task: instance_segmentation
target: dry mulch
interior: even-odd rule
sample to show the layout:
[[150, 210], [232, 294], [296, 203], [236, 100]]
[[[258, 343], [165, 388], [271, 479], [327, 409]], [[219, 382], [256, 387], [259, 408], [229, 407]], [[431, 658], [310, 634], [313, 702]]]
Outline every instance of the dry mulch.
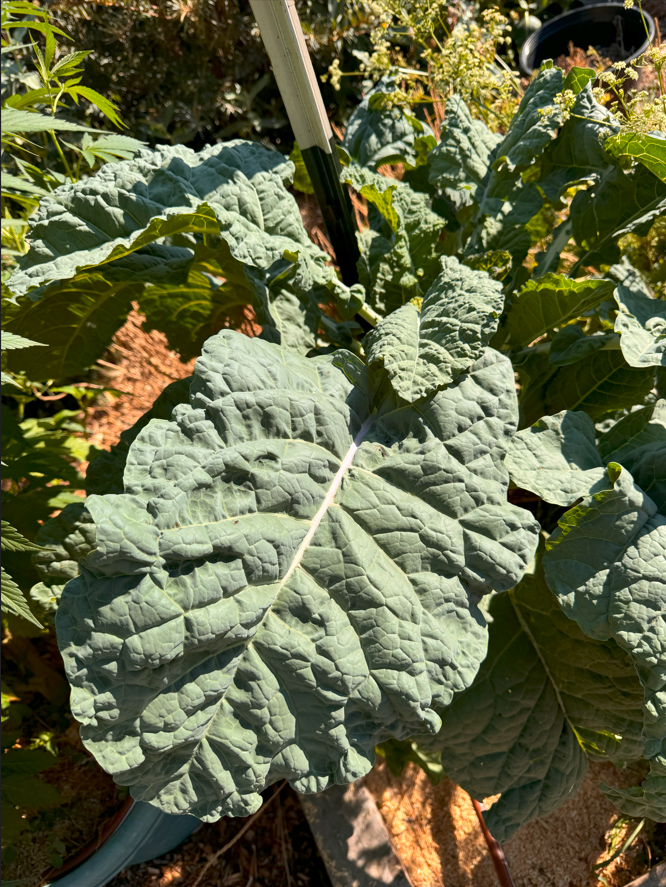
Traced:
[[[410, 764], [400, 778], [393, 776], [383, 761], [379, 761], [365, 781], [376, 800], [398, 853], [414, 887], [500, 887], [470, 799], [462, 789], [446, 778], [434, 787], [420, 769]], [[607, 859], [611, 830], [618, 818], [618, 811], [597, 788], [600, 782], [624, 786], [634, 784], [644, 773], [634, 766], [621, 771], [610, 764], [593, 763], [578, 793], [551, 815], [522, 827], [503, 847], [516, 887], [603, 887], [591, 870], [594, 865]], [[648, 869], [648, 859], [640, 840], [626, 853], [601, 871], [609, 887], [623, 887]], [[622, 842], [636, 826], [635, 822], [623, 828]]]
[[121, 392], [120, 397], [107, 392], [101, 395], [87, 418], [87, 427], [90, 443], [107, 449], [118, 442], [121, 432], [129, 428], [150, 409], [154, 401], [168, 384], [191, 374], [194, 366], [194, 359], [184, 364], [177, 355], [168, 349], [165, 336], [158, 331], [146, 332], [142, 329], [143, 317], [134, 309], [129, 315], [127, 321], [114, 337], [113, 342], [104, 359], [99, 361], [96, 382]]

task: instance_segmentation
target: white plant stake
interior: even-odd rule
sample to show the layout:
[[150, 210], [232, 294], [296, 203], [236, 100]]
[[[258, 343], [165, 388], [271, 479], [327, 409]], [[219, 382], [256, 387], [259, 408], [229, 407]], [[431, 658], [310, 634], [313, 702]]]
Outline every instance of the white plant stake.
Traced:
[[356, 262], [359, 256], [349, 198], [339, 179], [340, 165], [333, 136], [295, 6], [294, 0], [249, 0], [272, 64], [274, 74], [297, 142], [302, 152], [328, 231], [344, 281], [349, 285], [357, 282]]

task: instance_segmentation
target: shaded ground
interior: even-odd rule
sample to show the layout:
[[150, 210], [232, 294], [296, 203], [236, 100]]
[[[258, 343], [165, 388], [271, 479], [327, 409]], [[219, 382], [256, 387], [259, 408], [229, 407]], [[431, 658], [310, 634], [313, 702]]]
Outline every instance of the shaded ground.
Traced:
[[68, 712], [68, 688], [62, 674], [63, 667], [53, 634], [30, 638], [12, 635], [7, 631], [3, 641], [3, 680], [9, 682], [19, 705], [11, 707], [3, 726], [3, 748], [28, 744], [22, 736], [29, 735], [54, 755], [54, 766], [39, 773], [39, 780], [48, 783], [50, 798], [39, 789], [30, 789], [27, 797], [40, 803], [39, 809], [25, 808], [21, 811], [28, 824], [28, 829], [3, 851], [2, 882], [20, 879], [21, 887], [36, 887], [43, 882], [43, 875], [55, 864], [62, 862], [62, 857], [73, 857], [102, 833], [107, 823], [122, 804], [128, 790], [117, 786], [84, 749], [79, 737], [78, 725]]
[[[320, 857], [296, 793], [286, 786], [238, 841], [200, 877], [208, 860], [235, 836], [245, 823], [244, 819], [224, 819], [209, 825], [205, 824], [180, 847], [163, 858], [125, 870], [110, 883], [109, 887], [166, 887], [170, 885], [186, 885], [190, 887], [265, 887], [330, 887], [330, 881]], [[275, 786], [264, 792], [264, 798], [271, 797]]]

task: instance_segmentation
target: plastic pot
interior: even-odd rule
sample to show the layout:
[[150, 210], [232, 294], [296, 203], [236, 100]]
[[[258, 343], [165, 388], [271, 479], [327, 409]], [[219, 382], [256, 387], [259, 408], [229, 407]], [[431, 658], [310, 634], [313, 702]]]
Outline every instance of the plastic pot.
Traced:
[[[621, 61], [630, 61], [645, 52], [655, 35], [655, 22], [647, 12], [642, 13], [636, 8], [628, 9], [611, 2], [588, 5], [553, 18], [528, 37], [520, 52], [519, 60], [521, 69], [527, 76], [540, 67], [542, 61], [568, 55], [570, 42], [584, 50], [591, 45], [599, 48], [600, 55], [604, 56], [604, 49], [619, 43], [623, 49]], [[645, 23], [648, 29], [650, 38], [646, 36]]]
[[128, 866], [148, 861], [167, 853], [181, 843], [202, 823], [196, 817], [188, 815], [170, 815], [147, 803], [135, 801], [131, 803], [115, 829], [99, 848], [76, 868], [58, 877], [54, 875], [48, 887], [104, 887], [115, 875]]

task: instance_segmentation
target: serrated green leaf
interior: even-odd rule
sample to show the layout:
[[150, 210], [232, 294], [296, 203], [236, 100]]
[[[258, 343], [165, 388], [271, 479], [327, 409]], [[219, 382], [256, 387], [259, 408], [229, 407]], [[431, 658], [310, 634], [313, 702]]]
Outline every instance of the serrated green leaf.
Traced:
[[21, 110], [6, 106], [2, 111], [2, 133], [9, 134], [31, 133], [35, 132], [54, 131], [83, 132], [99, 132], [99, 130], [93, 130], [89, 127], [76, 123], [36, 112]]
[[382, 99], [397, 88], [395, 77], [385, 75], [367, 94], [354, 110], [347, 125], [342, 145], [354, 162], [373, 170], [385, 163], [402, 163], [409, 169], [426, 163], [428, 152], [438, 143], [428, 123], [422, 122], [399, 107], [389, 106]]
[[[539, 528], [526, 511], [506, 503], [508, 477], [501, 461], [516, 420], [515, 388], [510, 362], [490, 349], [451, 386], [419, 402], [418, 410], [391, 394], [374, 399], [368, 367], [346, 351], [307, 360], [267, 342], [226, 331], [208, 340], [196, 366], [188, 404], [175, 409], [172, 421], [151, 421], [131, 445], [124, 476], [126, 495], [87, 498], [87, 507], [96, 523], [97, 546], [61, 598], [55, 622], [84, 743], [119, 783], [131, 783], [133, 795], [172, 812], [189, 810], [211, 821], [226, 813], [243, 815], [261, 805], [260, 789], [279, 771], [297, 789], [311, 791], [357, 778], [371, 768], [377, 741], [439, 728], [438, 710], [471, 681], [485, 652], [486, 631], [474, 595], [513, 585], [532, 556]], [[319, 739], [335, 729], [336, 744]]]
[[628, 156], [637, 160], [642, 164], [663, 182], [666, 182], [666, 138], [661, 134], [653, 134], [633, 132], [625, 130], [610, 137], [604, 144], [605, 150], [616, 157]]
[[74, 150], [83, 155], [91, 168], [94, 166], [96, 158], [106, 162], [116, 162], [123, 159], [131, 159], [146, 143], [124, 135], [112, 134], [102, 136], [94, 140], [87, 134], [85, 134], [80, 147], [66, 142]]
[[615, 323], [615, 331], [621, 334], [620, 344], [625, 358], [630, 365], [635, 367], [666, 366], [666, 301], [650, 298], [640, 292], [620, 284], [615, 291], [615, 297], [618, 307], [618, 311]]
[[507, 326], [510, 342], [515, 347], [526, 346], [550, 330], [560, 326], [592, 309], [613, 292], [613, 282], [606, 280], [592, 280], [576, 281], [559, 274], [549, 273], [527, 283], [513, 299], [507, 315]]
[[118, 114], [118, 109], [114, 102], [99, 93], [92, 88], [78, 85], [71, 85], [65, 90], [76, 102], [79, 96], [88, 100], [96, 107], [114, 124], [119, 127], [125, 126]]
[[1, 520], [1, 532], [0, 543], [2, 550], [13, 551], [40, 551], [40, 545], [33, 543], [16, 530], [8, 521]]
[[3, 567], [1, 568], [1, 600], [2, 610], [13, 615], [21, 617], [41, 628], [42, 627], [30, 610], [24, 595], [19, 587]]
[[2, 384], [10, 384], [15, 386], [20, 387], [18, 382], [11, 376], [3, 371], [2, 371], [0, 375], [1, 380]]
[[[34, 776], [28, 775], [14, 775], [4, 777], [2, 781], [2, 795], [5, 802], [15, 807], [41, 809], [57, 806], [62, 803], [62, 797], [56, 787]], [[53, 756], [49, 756], [53, 763]]]
[[504, 300], [500, 283], [489, 278], [486, 273], [472, 270], [462, 265], [453, 257], [443, 257], [442, 271], [424, 297], [420, 313], [413, 304], [407, 304], [390, 315], [364, 340], [368, 364], [382, 363], [396, 392], [404, 399], [412, 403], [449, 383], [478, 359], [496, 329]]
[[47, 195], [49, 193], [44, 189], [35, 185], [27, 179], [8, 173], [3, 172], [2, 179], [2, 195], [13, 196], [17, 192], [22, 193], [39, 198]]
[[34, 346], [45, 346], [45, 343], [37, 342], [18, 335], [8, 330], [2, 330], [1, 337], [1, 344], [2, 350], [9, 350], [22, 349]]
[[512, 439], [508, 448], [505, 463], [512, 479], [517, 486], [534, 492], [549, 503], [560, 505], [570, 505], [579, 498], [589, 493], [590, 488], [604, 476], [603, 464], [595, 445], [595, 429], [592, 420], [584, 413], [565, 410], [553, 416], [544, 416], [529, 428], [518, 432]]

